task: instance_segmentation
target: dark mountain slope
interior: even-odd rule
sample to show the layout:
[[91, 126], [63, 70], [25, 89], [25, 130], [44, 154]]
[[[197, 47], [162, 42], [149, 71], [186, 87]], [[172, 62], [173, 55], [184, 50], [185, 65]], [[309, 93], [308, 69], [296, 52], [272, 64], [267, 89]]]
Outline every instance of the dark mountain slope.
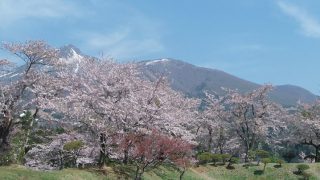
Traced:
[[[222, 71], [208, 68], [198, 67], [182, 61], [171, 59], [158, 59], [160, 60], [146, 61], [138, 62], [144, 74], [148, 79], [154, 80], [158, 75], [163, 75], [167, 76], [173, 88], [186, 94], [192, 97], [203, 97], [203, 91], [205, 90], [214, 91], [219, 94], [223, 93], [222, 87], [233, 89], [237, 89], [241, 92], [247, 92], [254, 89], [259, 87], [261, 85], [248, 81], [239, 78]], [[312, 102], [316, 100], [317, 96], [306, 90], [300, 87], [295, 86], [291, 85], [282, 85], [280, 86], [275, 86], [273, 91], [270, 94], [270, 98], [275, 101], [283, 105], [287, 106], [291, 106], [295, 105], [298, 100], [305, 102]]]

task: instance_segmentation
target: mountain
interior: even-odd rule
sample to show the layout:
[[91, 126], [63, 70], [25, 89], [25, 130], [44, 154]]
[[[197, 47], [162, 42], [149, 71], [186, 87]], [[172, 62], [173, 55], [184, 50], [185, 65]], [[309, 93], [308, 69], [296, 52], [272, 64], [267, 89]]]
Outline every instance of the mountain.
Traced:
[[[149, 61], [143, 61], [139, 62], [139, 67], [141, 68], [144, 75], [147, 79], [154, 80], [157, 76], [163, 75], [167, 77], [171, 85], [174, 89], [182, 92], [191, 97], [196, 97], [200, 98], [204, 96], [203, 90], [213, 91], [221, 96], [224, 92], [221, 87], [240, 90], [240, 92], [244, 93], [259, 87], [261, 85], [242, 79], [219, 70], [200, 67], [178, 60], [170, 59], [164, 58], [166, 59], [161, 59]], [[297, 86], [289, 85], [281, 85], [279, 86], [275, 86], [269, 96], [272, 100], [285, 106], [294, 106], [299, 101], [309, 103], [315, 101], [318, 97], [307, 90]]]
[[70, 58], [76, 56], [84, 56], [80, 50], [81, 49], [79, 49], [75, 46], [71, 44], [67, 44], [69, 45], [62, 46], [59, 50], [59, 56], [65, 58]]
[[320, 97], [313, 94], [309, 91], [301, 87], [292, 85], [277, 85], [279, 86], [275, 86], [273, 92], [271, 92], [270, 97], [277, 102], [285, 106], [290, 106], [294, 105], [299, 101], [307, 103], [310, 103], [316, 101]]
[[[75, 65], [75, 71], [77, 70], [78, 64], [82, 59], [89, 56], [84, 55], [78, 48], [73, 45], [70, 44], [59, 48], [59, 58], [62, 60]], [[23, 73], [21, 73], [25, 70], [25, 66], [24, 65], [16, 67], [12, 72], [11, 72], [0, 75], [1, 81], [13, 82], [19, 79]]]
[[[261, 85], [237, 77], [222, 71], [214, 69], [199, 67], [193, 65], [179, 60], [165, 58], [161, 59], [136, 62], [142, 71], [142, 75], [147, 79], [154, 80], [161, 75], [167, 76], [172, 88], [186, 94], [187, 96], [200, 98], [204, 97], [203, 91], [207, 90], [216, 92], [216, 93], [221, 95], [225, 92], [220, 87], [236, 89], [243, 93], [250, 91], [257, 88]], [[295, 105], [297, 101], [300, 101], [308, 103], [315, 101], [318, 97], [305, 89], [297, 86], [289, 85], [282, 85], [278, 86], [275, 86], [273, 90], [270, 94], [271, 99], [285, 106], [291, 106]], [[74, 64], [74, 71], [77, 71], [78, 64], [84, 57], [94, 58], [84, 54], [76, 47], [72, 45], [67, 45], [60, 48], [60, 53], [59, 54], [60, 58], [70, 64]], [[23, 67], [19, 67], [13, 72], [1, 75], [0, 80], [11, 82], [19, 78], [23, 71]]]

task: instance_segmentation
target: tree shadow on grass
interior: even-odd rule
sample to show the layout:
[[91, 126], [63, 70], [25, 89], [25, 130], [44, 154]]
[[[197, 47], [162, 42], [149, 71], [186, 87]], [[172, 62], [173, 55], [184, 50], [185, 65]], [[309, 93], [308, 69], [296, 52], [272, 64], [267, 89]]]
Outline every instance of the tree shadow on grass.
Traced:
[[275, 168], [281, 168], [283, 166], [277, 164], [277, 165], [272, 166]]
[[225, 167], [227, 168], [226, 169], [230, 170], [234, 170], [236, 168], [234, 166], [230, 165]]
[[262, 170], [255, 170], [254, 173], [254, 175], [261, 175], [265, 172]]
[[293, 174], [297, 175], [301, 175], [303, 174], [299, 171], [293, 171]]
[[312, 174], [310, 173], [304, 172], [302, 173], [300, 178], [297, 179], [301, 180], [309, 180], [312, 176]]
[[247, 163], [242, 166], [247, 169], [250, 167], [257, 166], [259, 165], [252, 163], [251, 163]]
[[212, 164], [214, 163], [210, 164], [210, 166], [217, 167], [219, 165], [217, 164]]

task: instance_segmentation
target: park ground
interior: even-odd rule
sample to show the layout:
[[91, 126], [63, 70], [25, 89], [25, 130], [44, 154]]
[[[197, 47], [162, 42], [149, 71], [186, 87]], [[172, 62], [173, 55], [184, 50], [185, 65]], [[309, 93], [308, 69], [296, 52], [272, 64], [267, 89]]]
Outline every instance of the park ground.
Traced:
[[[286, 180], [303, 179], [302, 176], [294, 174], [297, 164], [293, 163], [286, 163], [280, 168], [275, 164], [271, 163], [267, 165], [265, 172], [261, 175], [261, 170], [263, 169], [263, 165], [257, 166], [253, 166], [246, 168], [241, 164], [234, 165], [235, 168], [231, 170], [226, 169], [225, 166], [214, 166], [209, 164], [202, 166], [190, 168], [185, 174], [183, 179], [188, 180], [242, 180], [249, 179], [256, 180], [254, 179], [263, 180], [279, 180], [284, 179]], [[59, 171], [37, 171], [28, 169], [22, 166], [15, 165], [7, 166], [0, 167], [0, 179], [7, 180], [57, 180], [55, 179], [64, 180], [105, 180], [128, 179], [133, 179], [133, 168], [127, 167], [127, 168], [117, 165], [112, 167], [107, 167], [102, 170], [88, 169], [84, 170], [76, 169], [66, 169]], [[173, 168], [165, 166], [161, 166], [161, 167], [145, 173], [143, 179], [146, 180], [170, 180], [179, 179], [179, 173]], [[320, 163], [314, 163], [312, 164], [307, 164], [311, 167], [306, 172], [311, 175], [308, 179], [313, 180], [320, 180]]]

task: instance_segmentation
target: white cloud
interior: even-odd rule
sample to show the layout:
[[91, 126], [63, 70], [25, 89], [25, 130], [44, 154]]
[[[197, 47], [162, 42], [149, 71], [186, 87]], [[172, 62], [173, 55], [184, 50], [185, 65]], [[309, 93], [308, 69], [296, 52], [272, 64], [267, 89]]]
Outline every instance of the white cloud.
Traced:
[[87, 49], [93, 49], [98, 50], [104, 54], [112, 57], [118, 59], [123, 59], [134, 58], [138, 55], [144, 55], [152, 53], [160, 52], [165, 49], [159, 38], [146, 36], [139, 37], [135, 37], [134, 31], [129, 29], [119, 30], [112, 33], [106, 34], [98, 33], [87, 35], [85, 44]]
[[0, 0], [0, 28], [8, 27], [12, 24], [16, 23], [20, 20], [24, 20], [30, 18], [60, 18], [68, 16], [73, 16], [78, 15], [78, 11], [76, 5], [70, 1], [62, 0]]
[[289, 16], [293, 17], [299, 24], [303, 33], [304, 34], [309, 37], [320, 38], [320, 24], [318, 20], [307, 12], [307, 11], [295, 5], [282, 1], [278, 1], [278, 5], [283, 12]]
[[129, 31], [128, 29], [120, 31], [119, 31], [109, 34], [95, 33], [87, 35], [89, 36], [87, 40], [88, 45], [92, 46], [90, 47], [101, 48], [107, 48], [115, 45], [123, 41], [128, 37], [130, 32]]
[[[92, 30], [92, 29], [82, 31], [78, 33], [76, 38], [82, 40], [82, 48], [98, 53], [101, 53], [119, 60], [134, 60], [153, 54], [161, 52], [165, 50], [162, 40], [162, 37], [164, 29], [162, 23], [145, 15], [144, 13], [133, 7], [126, 4], [112, 1], [104, 5], [108, 10], [108, 6], [112, 5], [121, 11], [112, 12], [113, 17], [116, 17], [120, 20], [110, 26], [108, 23], [113, 20], [108, 21], [104, 19], [105, 22], [101, 22], [101, 28]], [[96, 16], [101, 16], [98, 10]], [[109, 15], [101, 13], [107, 18]]]
[[[44, 38], [51, 40], [54, 36], [67, 35], [69, 39], [74, 40], [80, 48], [93, 54], [102, 52], [106, 55], [111, 56], [117, 59], [122, 59], [137, 58], [157, 52], [163, 51], [164, 47], [162, 43], [162, 35], [163, 31], [162, 24], [158, 21], [147, 16], [141, 11], [130, 4], [116, 0], [23, 0], [0, 0], [0, 30], [9, 31], [13, 31], [21, 37], [32, 37], [31, 35], [27, 35], [23, 28], [19, 23], [25, 22], [29, 29], [33, 29], [32, 25], [28, 26], [30, 24], [35, 24], [39, 26], [50, 23], [52, 19], [58, 19], [60, 28], [56, 29], [44, 29], [49, 36]], [[71, 21], [66, 22], [67, 19]], [[17, 24], [17, 26], [12, 25]]]

